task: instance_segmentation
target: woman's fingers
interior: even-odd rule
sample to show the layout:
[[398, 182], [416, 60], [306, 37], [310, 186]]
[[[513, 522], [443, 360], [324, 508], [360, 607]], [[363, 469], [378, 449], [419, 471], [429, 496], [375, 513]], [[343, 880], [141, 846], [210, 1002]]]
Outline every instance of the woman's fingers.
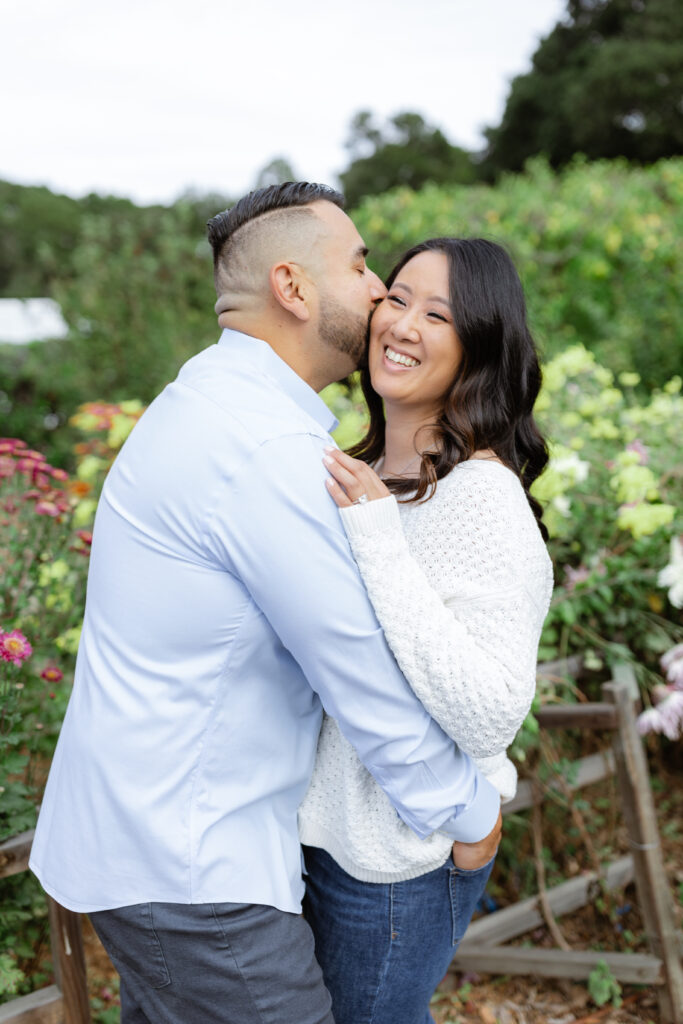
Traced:
[[325, 448], [324, 462], [331, 475], [344, 490], [352, 503], [364, 495], [370, 500], [386, 497], [390, 492], [372, 468], [360, 460], [355, 459], [338, 449]]
[[328, 477], [325, 482], [326, 482], [327, 488], [338, 507], [343, 508], [348, 507], [353, 504], [344, 490], [332, 477]]
[[339, 460], [332, 455], [326, 454], [323, 460], [329, 472], [334, 478], [346, 491], [352, 499], [357, 498], [362, 491], [362, 485], [357, 471], [354, 466], [350, 469]]

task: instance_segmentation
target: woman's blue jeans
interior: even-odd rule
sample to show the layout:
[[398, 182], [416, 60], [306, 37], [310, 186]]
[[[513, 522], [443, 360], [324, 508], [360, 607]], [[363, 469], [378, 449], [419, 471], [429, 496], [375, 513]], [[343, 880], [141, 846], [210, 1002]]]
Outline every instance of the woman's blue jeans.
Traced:
[[428, 1024], [434, 1020], [429, 1011], [430, 998], [444, 975], [488, 881], [494, 862], [472, 872], [455, 867], [451, 858], [443, 867], [408, 881], [388, 884], [361, 882], [348, 875], [329, 854], [318, 848], [304, 847], [307, 874], [304, 913], [315, 934], [316, 955], [331, 997], [335, 1024]]

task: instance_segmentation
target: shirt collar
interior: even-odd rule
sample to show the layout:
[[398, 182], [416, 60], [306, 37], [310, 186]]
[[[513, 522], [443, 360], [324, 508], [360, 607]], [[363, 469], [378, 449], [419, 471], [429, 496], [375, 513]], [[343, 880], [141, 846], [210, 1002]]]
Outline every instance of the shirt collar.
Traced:
[[288, 396], [320, 425], [326, 432], [331, 433], [338, 425], [338, 421], [320, 396], [283, 360], [279, 357], [268, 343], [263, 340], [229, 329], [224, 329], [217, 344], [224, 346], [230, 346], [231, 350], [271, 377]]

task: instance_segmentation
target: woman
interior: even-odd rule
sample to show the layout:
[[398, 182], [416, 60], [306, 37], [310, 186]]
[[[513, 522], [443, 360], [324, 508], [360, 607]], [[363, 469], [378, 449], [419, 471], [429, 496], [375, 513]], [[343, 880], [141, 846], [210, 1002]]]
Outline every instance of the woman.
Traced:
[[[373, 314], [364, 389], [372, 417], [367, 435], [349, 454], [328, 450], [329, 491], [340, 508], [347, 535], [385, 635], [411, 687], [434, 718], [508, 800], [514, 795], [517, 773], [505, 753], [529, 709], [534, 692], [537, 647], [553, 584], [540, 507], [528, 490], [547, 462], [547, 450], [531, 414], [542, 376], [528, 327], [521, 284], [509, 257], [499, 246], [482, 239], [433, 239], [408, 251], [388, 278], [388, 294]], [[336, 1024], [427, 1024], [429, 999], [445, 972], [490, 874], [492, 863], [468, 871], [468, 848], [437, 833], [421, 841], [405, 826], [331, 718], [324, 719], [312, 783], [299, 815], [307, 870], [307, 915], [316, 936], [316, 952], [332, 995]]]

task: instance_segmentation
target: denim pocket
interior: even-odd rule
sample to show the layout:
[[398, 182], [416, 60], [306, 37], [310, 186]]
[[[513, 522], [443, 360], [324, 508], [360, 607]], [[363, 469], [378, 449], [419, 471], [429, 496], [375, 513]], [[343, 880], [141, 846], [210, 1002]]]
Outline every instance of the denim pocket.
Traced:
[[495, 861], [495, 855], [488, 863], [477, 869], [465, 869], [454, 866], [449, 869], [449, 878], [452, 925], [452, 947], [457, 947], [465, 933], [478, 902], [483, 894]]
[[90, 914], [91, 920], [114, 964], [120, 974], [132, 971], [154, 989], [160, 989], [171, 983], [171, 978], [159, 939], [153, 923], [152, 903], [145, 903]]

